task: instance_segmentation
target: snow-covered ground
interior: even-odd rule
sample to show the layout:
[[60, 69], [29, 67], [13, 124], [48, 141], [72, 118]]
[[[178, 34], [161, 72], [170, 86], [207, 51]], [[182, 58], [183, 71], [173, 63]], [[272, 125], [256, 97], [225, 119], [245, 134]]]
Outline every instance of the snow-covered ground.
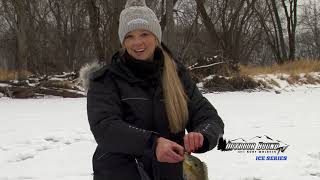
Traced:
[[[280, 155], [288, 156], [286, 161], [256, 161], [256, 153], [240, 153], [233, 151], [222, 152], [215, 149], [205, 154], [196, 155], [208, 164], [209, 180], [263, 180], [286, 179], [291, 180], [320, 179], [320, 110], [320, 88], [297, 87], [292, 91], [283, 92], [279, 94], [272, 92], [254, 92], [250, 93], [240, 92], [207, 94], [205, 95], [217, 109], [225, 123], [225, 139], [232, 139], [240, 138], [249, 139], [258, 135], [265, 135], [281, 141], [289, 145], [288, 149]], [[92, 167], [91, 158], [96, 145], [88, 125], [86, 113], [86, 98], [72, 99], [55, 98], [41, 99], [14, 100], [7, 98], [0, 98], [0, 180], [22, 180], [26, 179], [45, 180], [91, 180]]]

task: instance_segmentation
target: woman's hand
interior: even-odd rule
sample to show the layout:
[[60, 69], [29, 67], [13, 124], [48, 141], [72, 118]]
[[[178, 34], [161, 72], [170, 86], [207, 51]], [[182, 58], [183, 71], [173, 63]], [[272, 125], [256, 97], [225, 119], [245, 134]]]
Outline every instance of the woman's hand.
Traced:
[[195, 151], [199, 149], [201, 147], [202, 147], [204, 139], [203, 135], [200, 133], [195, 132], [191, 132], [187, 134], [184, 137], [184, 147], [186, 151], [186, 152], [190, 154], [190, 153]]
[[160, 137], [160, 138], [157, 139], [156, 156], [158, 161], [161, 162], [173, 163], [177, 163], [183, 160], [184, 158], [184, 148], [178, 144], [165, 138]]

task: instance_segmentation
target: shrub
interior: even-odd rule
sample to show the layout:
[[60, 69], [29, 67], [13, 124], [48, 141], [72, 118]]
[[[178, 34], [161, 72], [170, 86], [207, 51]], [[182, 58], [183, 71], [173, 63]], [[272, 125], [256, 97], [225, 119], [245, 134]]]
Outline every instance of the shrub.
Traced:
[[213, 78], [209, 80], [204, 83], [204, 88], [208, 89], [210, 91], [238, 91], [251, 89], [255, 89], [259, 87], [263, 87], [267, 88], [267, 86], [265, 83], [261, 83], [261, 81], [256, 81], [252, 78], [248, 76], [236, 76], [229, 78], [214, 76]]

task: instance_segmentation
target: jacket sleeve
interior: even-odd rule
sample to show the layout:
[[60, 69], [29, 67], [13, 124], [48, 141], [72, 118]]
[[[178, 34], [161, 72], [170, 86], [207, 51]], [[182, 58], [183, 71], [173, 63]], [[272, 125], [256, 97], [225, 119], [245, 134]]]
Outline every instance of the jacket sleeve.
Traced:
[[187, 94], [189, 98], [189, 120], [186, 128], [188, 132], [200, 132], [204, 137], [204, 142], [202, 147], [195, 152], [198, 153], [202, 153], [208, 151], [212, 149], [217, 145], [219, 138], [223, 136], [224, 130], [224, 124], [222, 120], [219, 116], [216, 110], [210, 102], [203, 96], [194, 82], [192, 81], [188, 71], [184, 68], [182, 72], [182, 81], [185, 87]]
[[152, 147], [154, 143], [155, 137], [155, 132], [149, 131], [143, 129], [137, 128], [123, 121], [122, 116], [121, 104], [120, 100], [119, 93], [113, 81], [110, 77], [105, 76], [97, 79], [90, 80], [89, 90], [87, 96], [87, 112], [90, 128], [98, 145], [106, 152], [121, 153], [136, 155], [138, 156], [147, 153], [152, 153]]

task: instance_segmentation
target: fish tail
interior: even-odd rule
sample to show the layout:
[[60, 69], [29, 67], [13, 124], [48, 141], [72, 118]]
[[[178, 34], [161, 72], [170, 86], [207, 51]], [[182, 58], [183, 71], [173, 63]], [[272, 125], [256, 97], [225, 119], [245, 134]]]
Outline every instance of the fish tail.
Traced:
[[206, 163], [202, 162], [203, 166], [204, 174], [205, 179], [203, 180], [208, 180], [208, 169]]

